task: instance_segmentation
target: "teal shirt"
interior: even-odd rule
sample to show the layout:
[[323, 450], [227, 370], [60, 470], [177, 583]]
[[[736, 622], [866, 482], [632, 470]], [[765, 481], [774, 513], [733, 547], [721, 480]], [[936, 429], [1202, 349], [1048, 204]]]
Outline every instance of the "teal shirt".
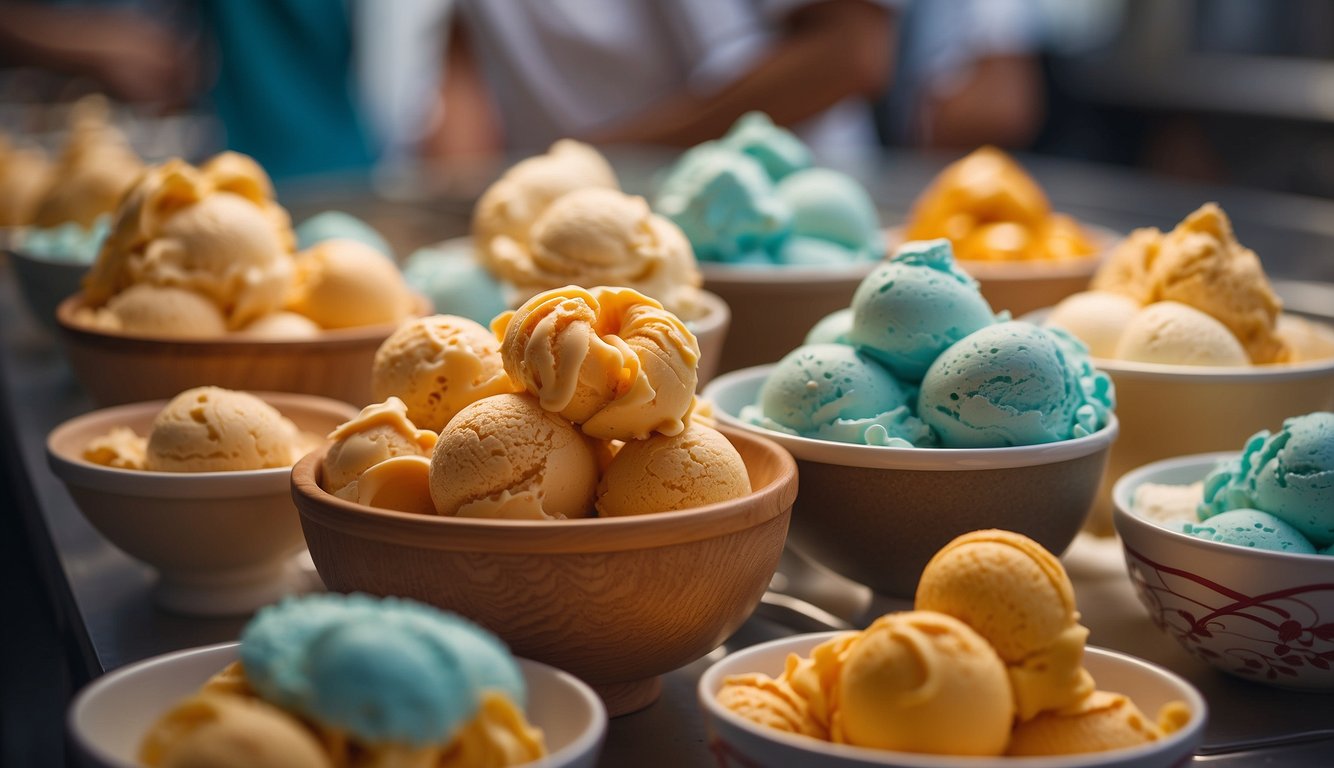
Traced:
[[366, 130], [352, 98], [352, 38], [347, 3], [342, 0], [206, 0], [202, 5], [207, 29], [216, 47], [218, 70], [212, 98], [226, 131], [227, 147], [254, 156], [273, 177], [282, 178], [321, 173], [366, 170], [374, 160]]

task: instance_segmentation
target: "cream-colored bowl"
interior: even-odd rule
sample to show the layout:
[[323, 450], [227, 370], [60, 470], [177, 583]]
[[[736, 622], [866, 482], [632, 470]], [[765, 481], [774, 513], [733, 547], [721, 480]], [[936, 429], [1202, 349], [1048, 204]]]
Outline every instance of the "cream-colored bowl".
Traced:
[[[170, 397], [191, 387], [211, 385], [240, 390], [285, 391], [323, 396], [361, 406], [372, 402], [370, 373], [376, 349], [398, 326], [390, 324], [324, 331], [316, 339], [270, 340], [233, 335], [212, 339], [181, 339], [128, 336], [91, 329], [73, 321], [83, 304], [81, 293], [62, 300], [56, 314], [64, 346], [77, 379], [96, 405], [111, 405]], [[419, 296], [418, 314], [428, 314], [428, 302]]]
[[721, 355], [718, 371], [725, 372], [777, 360], [800, 345], [811, 328], [825, 316], [849, 306], [856, 288], [878, 262], [869, 261], [839, 266], [817, 267], [738, 266], [706, 262], [699, 263], [705, 289], [721, 297], [731, 309], [731, 327]]
[[[290, 468], [227, 472], [173, 473], [119, 469], [88, 462], [81, 455], [88, 442], [121, 425], [147, 436], [154, 417], [168, 401], [163, 400], [110, 407], [70, 419], [54, 429], [47, 438], [47, 456], [52, 470], [65, 484], [76, 505], [93, 526], [116, 547], [153, 567], [159, 576], [152, 595], [159, 605], [174, 612], [193, 615], [243, 615], [297, 588], [289, 562], [302, 545], [300, 525], [290, 494]], [[304, 431], [320, 437], [356, 415], [357, 409], [346, 403], [308, 395], [255, 392]]]
[[741, 408], [758, 402], [760, 389], [774, 365], [747, 368], [718, 377], [701, 394], [714, 402], [720, 423], [774, 440], [795, 456], [802, 484], [792, 518], [791, 543], [830, 569], [884, 594], [911, 599], [921, 571], [933, 554], [958, 535], [981, 528], [1003, 528], [1030, 536], [1052, 552], [1063, 553], [1085, 522], [1103, 472], [1108, 451], [1119, 430], [1114, 416], [1105, 428], [1087, 437], [1039, 445], [978, 449], [902, 448], [846, 444], [789, 435], [747, 423], [739, 418]]
[[[82, 690], [72, 702], [67, 718], [69, 736], [83, 765], [92, 768], [138, 768], [141, 764], [137, 758], [139, 744], [146, 732], [174, 703], [195, 692], [203, 683], [237, 658], [238, 644], [233, 642], [184, 650], [148, 659], [104, 675]], [[594, 768], [607, 728], [607, 715], [596, 695], [576, 678], [540, 663], [517, 658], [529, 694], [526, 712], [529, 721], [543, 731], [549, 754], [541, 760], [526, 764], [526, 768]]]
[[746, 620], [766, 589], [784, 545], [797, 480], [794, 460], [772, 441], [725, 430], [745, 461], [754, 491], [742, 498], [694, 509], [634, 517], [548, 521], [501, 520], [414, 515], [358, 505], [330, 495], [319, 487], [322, 450], [308, 455], [293, 468], [293, 489], [310, 553], [329, 590], [409, 597], [466, 616], [500, 636], [516, 654], [548, 663], [579, 676], [597, 690], [614, 716], [639, 709], [656, 700], [661, 688], [660, 675], [691, 662], [717, 647]]
[[[956, 265], [978, 281], [980, 292], [994, 311], [1009, 310], [1013, 318], [1055, 304], [1069, 295], [1086, 290], [1090, 281], [1107, 254], [1124, 237], [1121, 233], [1102, 227], [1081, 223], [1080, 227], [1088, 234], [1096, 248], [1096, 252], [1084, 258], [1057, 261], [1037, 260], [1005, 262], [956, 259]], [[895, 227], [885, 231], [890, 253], [903, 242], [902, 227]]]
[[758, 725], [721, 706], [715, 698], [728, 676], [759, 672], [774, 677], [782, 674], [787, 654], [809, 655], [810, 649], [839, 633], [798, 635], [765, 643], [731, 654], [710, 667], [701, 678], [696, 693], [706, 717], [711, 752], [719, 756], [719, 764], [792, 768], [1059, 768], [1175, 768], [1185, 764], [1202, 740], [1208, 707], [1199, 692], [1185, 680], [1168, 671], [1131, 656], [1095, 647], [1086, 648], [1084, 664], [1101, 688], [1127, 695], [1143, 712], [1151, 714], [1170, 701], [1183, 701], [1192, 714], [1184, 727], [1161, 740], [1137, 747], [1097, 753], [1046, 757], [968, 757], [924, 754], [881, 750], [831, 743]]
[[1334, 691], [1334, 555], [1300, 554], [1254, 549], [1204, 540], [1162, 526], [1140, 516], [1131, 505], [1136, 488], [1145, 483], [1186, 485], [1203, 479], [1222, 459], [1235, 458], [1236, 452], [1191, 455], [1154, 462], [1125, 473], [1113, 486], [1115, 529], [1120, 535], [1129, 574], [1138, 596], [1156, 626], [1194, 656], [1229, 674], [1278, 687]]

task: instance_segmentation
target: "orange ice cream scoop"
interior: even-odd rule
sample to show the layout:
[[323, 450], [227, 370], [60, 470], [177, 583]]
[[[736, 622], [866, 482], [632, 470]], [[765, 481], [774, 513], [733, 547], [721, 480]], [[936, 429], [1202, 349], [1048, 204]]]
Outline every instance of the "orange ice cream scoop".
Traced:
[[699, 345], [695, 337], [678, 317], [664, 309], [659, 302], [627, 288], [569, 286], [537, 294], [515, 311], [502, 314], [493, 321], [492, 329], [501, 340], [501, 353], [506, 373], [540, 401], [541, 407], [579, 424], [586, 435], [601, 439], [643, 439], [656, 432], [666, 435], [680, 434], [692, 406], [698, 378]]
[[140, 749], [140, 761], [151, 768], [189, 768], [193, 766], [209, 766], [213, 768], [333, 768], [333, 763], [313, 733], [295, 717], [259, 699], [218, 693], [200, 693], [180, 702], [156, 722], [145, 737]]
[[351, 500], [358, 500], [356, 489], [344, 492], [348, 486], [356, 482], [366, 470], [391, 458], [405, 456], [428, 457], [437, 440], [437, 434], [430, 430], [417, 428], [409, 418], [407, 407], [401, 399], [391, 396], [383, 402], [368, 405], [354, 418], [338, 426], [328, 437], [332, 442], [322, 462], [322, 487], [329, 492]]
[[973, 628], [991, 644], [1007, 666], [1014, 692], [1018, 717], [1026, 720], [1041, 711], [1071, 704], [1092, 690], [1092, 681], [1082, 666], [1083, 647], [1088, 631], [1079, 622], [1072, 585], [1060, 561], [1038, 543], [1020, 534], [999, 530], [979, 530], [957, 537], [934, 555], [920, 577], [915, 599], [915, 609], [944, 612]]
[[1095, 691], [1070, 706], [1046, 712], [1029, 721], [1018, 724], [1013, 731], [1007, 754], [1013, 756], [1063, 755], [1096, 752], [1136, 746], [1157, 740], [1179, 728], [1183, 720], [1178, 716], [1184, 705], [1174, 701], [1164, 707], [1157, 722], [1150, 719], [1125, 695], [1103, 691]]
[[848, 648], [834, 688], [831, 730], [832, 741], [867, 747], [938, 754], [995, 756], [1004, 753], [1014, 716], [1014, 703], [1004, 663], [981, 635], [955, 618], [930, 611], [913, 611], [884, 615], [864, 631]]
[[1255, 253], [1238, 242], [1228, 218], [1219, 206], [1207, 202], [1166, 234], [1151, 228], [1137, 230], [1114, 248], [1091, 282], [1091, 289], [1126, 294], [1142, 305], [1169, 301], [1187, 305], [1219, 321], [1240, 343], [1252, 364], [1287, 362], [1295, 356], [1289, 342], [1278, 326], [1283, 304], [1273, 290]]
[[1044, 192], [1013, 158], [995, 147], [985, 146], [947, 166], [916, 201], [905, 226], [904, 240], [951, 239], [959, 260], [990, 261], [1081, 258], [1092, 254], [1095, 248], [1086, 235], [1070, 217], [1053, 213]]
[[644, 440], [630, 440], [616, 453], [600, 479], [595, 507], [601, 516], [618, 516], [644, 514], [691, 508], [734, 499], [749, 493], [751, 489], [746, 467], [740, 455], [724, 435], [708, 426], [693, 423], [676, 436], [654, 435]]
[[744, 718], [777, 730], [824, 739], [828, 737], [826, 728], [812, 718], [808, 701], [795, 692], [788, 680], [771, 678], [766, 675], [754, 673], [729, 677], [717, 695], [717, 701], [723, 706]]

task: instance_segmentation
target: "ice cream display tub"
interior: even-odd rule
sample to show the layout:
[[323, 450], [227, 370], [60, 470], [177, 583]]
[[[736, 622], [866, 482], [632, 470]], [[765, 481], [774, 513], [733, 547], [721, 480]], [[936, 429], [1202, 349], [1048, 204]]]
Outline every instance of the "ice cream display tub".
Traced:
[[1114, 416], [1105, 427], [1086, 437], [1036, 445], [995, 448], [938, 449], [858, 445], [799, 437], [748, 424], [737, 416], [743, 407], [757, 402], [760, 388], [774, 366], [758, 366], [722, 375], [704, 390], [703, 397], [713, 400], [720, 423], [774, 440], [794, 455], [800, 471], [802, 492], [795, 505], [790, 540], [798, 549], [838, 573], [890, 596], [912, 598], [921, 570], [935, 552], [957, 535], [980, 528], [1001, 528], [1025, 534], [1058, 555], [1066, 549], [1086, 520], [1119, 427]]
[[1231, 675], [1278, 687], [1334, 691], [1334, 638], [1327, 630], [1334, 622], [1334, 556], [1270, 551], [1208, 541], [1163, 526], [1133, 511], [1132, 502], [1136, 489], [1146, 483], [1185, 485], [1201, 480], [1222, 460], [1237, 456], [1232, 452], [1187, 455], [1149, 463], [1122, 475], [1113, 486], [1115, 530], [1119, 533], [1131, 582], [1154, 624], [1195, 657]]
[[[234, 334], [219, 338], [199, 339], [177, 339], [130, 336], [87, 328], [73, 319], [84, 303], [80, 294], [64, 298], [56, 312], [62, 341], [77, 379], [97, 406], [113, 405], [169, 397], [194, 386], [213, 385], [231, 389], [293, 392], [327, 397], [360, 406], [372, 401], [370, 373], [376, 349], [395, 330], [395, 324], [322, 331], [317, 339], [259, 339]], [[427, 314], [430, 306], [419, 296], [418, 314]]]
[[35, 257], [15, 248], [7, 249], [19, 283], [20, 293], [29, 312], [44, 328], [53, 333], [57, 332], [56, 310], [62, 300], [79, 291], [81, 278], [88, 270], [89, 264], [70, 261], [62, 261]]
[[800, 345], [812, 326], [829, 314], [848, 306], [857, 287], [878, 262], [871, 261], [844, 265], [819, 267], [734, 266], [705, 262], [700, 263], [705, 289], [721, 298], [731, 310], [731, 324], [717, 370], [723, 372], [774, 361]]
[[1204, 698], [1187, 681], [1170, 672], [1134, 657], [1093, 646], [1084, 649], [1084, 666], [1096, 680], [1105, 680], [1149, 713], [1172, 701], [1184, 702], [1192, 716], [1181, 729], [1160, 740], [1142, 746], [1096, 753], [1041, 757], [967, 757], [888, 751], [832, 743], [763, 727], [736, 714], [718, 703], [715, 696], [728, 676], [757, 673], [775, 676], [782, 672], [788, 654], [808, 655], [812, 648], [838, 634], [831, 632], [793, 636], [750, 647], [726, 657], [706, 670], [697, 686], [697, 698], [707, 720], [710, 752], [718, 756], [719, 764], [824, 768], [856, 768], [866, 766], [888, 766], [902, 768], [941, 768], [964, 765], [974, 768], [1093, 768], [1099, 766], [1125, 766], [1137, 768], [1167, 768], [1184, 764], [1202, 740], [1208, 713]]
[[[1092, 225], [1079, 225], [1098, 246], [1097, 252], [1085, 258], [1063, 260], [983, 261], [958, 259], [958, 266], [978, 281], [981, 294], [995, 311], [1008, 310], [1015, 317], [1055, 304], [1067, 296], [1087, 289], [1089, 281], [1102, 262], [1104, 256], [1122, 237], [1122, 233]], [[885, 230], [889, 253], [903, 242], [902, 228], [895, 227]]]
[[516, 654], [562, 668], [594, 686], [613, 716], [635, 711], [655, 701], [661, 691], [659, 676], [693, 661], [717, 647], [745, 621], [764, 593], [784, 547], [797, 482], [795, 461], [774, 442], [729, 429], [725, 433], [744, 459], [753, 492], [734, 500], [686, 510], [628, 517], [563, 520], [511, 520], [414, 515], [359, 505], [328, 494], [319, 484], [324, 448], [299, 461], [292, 474], [293, 493], [314, 564], [329, 589], [408, 597], [466, 616], [500, 636]]
[[[155, 569], [159, 577], [152, 596], [159, 605], [173, 612], [194, 615], [242, 615], [299, 587], [301, 574], [290, 563], [302, 545], [300, 525], [289, 494], [290, 468], [211, 472], [156, 472], [115, 468], [86, 461], [82, 452], [91, 440], [106, 434], [114, 427], [128, 427], [144, 435], [166, 401], [152, 401], [106, 408], [70, 419], [52, 430], [47, 439], [47, 457], [53, 472], [62, 480], [82, 514], [112, 544]], [[255, 393], [293, 422], [300, 430], [321, 436], [356, 414], [356, 409], [343, 402], [306, 395], [282, 393]]]
[[[145, 660], [103, 676], [78, 694], [67, 713], [68, 729], [79, 765], [88, 768], [137, 768], [138, 743], [158, 717], [176, 702], [194, 692], [213, 675], [237, 659], [237, 642], [181, 650]], [[593, 691], [575, 677], [541, 663], [517, 659], [528, 691], [527, 715], [532, 724], [543, 731], [550, 753], [545, 758], [526, 764], [532, 768], [592, 768], [595, 764], [608, 726], [605, 711]]]

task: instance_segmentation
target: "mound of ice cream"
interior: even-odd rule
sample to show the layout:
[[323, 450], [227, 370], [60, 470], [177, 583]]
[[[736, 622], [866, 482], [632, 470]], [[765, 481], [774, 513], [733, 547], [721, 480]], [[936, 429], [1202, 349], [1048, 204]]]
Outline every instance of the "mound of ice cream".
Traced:
[[849, 176], [829, 169], [815, 167], [809, 151], [794, 134], [776, 125], [763, 113], [744, 114], [723, 138], [690, 148], [666, 173], [655, 196], [653, 208], [679, 225], [700, 260], [733, 264], [825, 266], [879, 259], [884, 249], [875, 206], [864, 189]]
[[443, 247], [424, 247], [410, 254], [402, 265], [404, 278], [409, 286], [429, 300], [437, 311], [467, 318], [486, 325], [496, 315], [509, 308], [502, 285], [473, 255], [470, 248], [462, 250]]
[[[213, 338], [237, 331], [256, 338], [310, 338], [323, 329], [397, 323], [415, 314], [417, 301], [392, 262], [370, 247], [351, 239], [327, 239], [298, 254], [288, 214], [275, 200], [270, 179], [250, 157], [226, 151], [197, 168], [177, 159], [149, 168], [125, 196], [95, 263], [84, 280], [83, 305], [74, 322], [102, 331], [169, 338]], [[145, 299], [126, 300], [131, 293], [170, 305], [169, 311], [147, 307]]]
[[1151, 228], [1137, 230], [1118, 245], [1095, 275], [1088, 291], [1072, 295], [1054, 307], [1044, 323], [1064, 328], [1085, 342], [1096, 357], [1158, 364], [1229, 367], [1296, 362], [1334, 357], [1334, 328], [1282, 313], [1282, 303], [1273, 290], [1255, 253], [1238, 242], [1226, 214], [1215, 204], [1209, 202], [1188, 216], [1167, 234]]
[[1079, 624], [1069, 580], [1059, 561], [1035, 542], [1011, 531], [987, 530], [965, 534], [945, 546], [924, 569], [913, 611], [886, 614], [862, 631], [842, 634], [815, 647], [807, 659], [791, 654], [778, 678], [757, 674], [729, 677], [716, 695], [719, 703], [752, 722], [789, 732], [855, 746], [944, 755], [1066, 755], [1132, 747], [1158, 740], [1181, 726], [1190, 715], [1179, 701], [1166, 704], [1154, 722], [1123, 695], [1101, 690], [1081, 664], [1087, 630]]
[[857, 444], [905, 447], [975, 448], [1038, 444], [1083, 437], [1106, 426], [1115, 400], [1110, 379], [1091, 365], [1083, 345], [1066, 334], [994, 315], [972, 279], [957, 268], [948, 241], [943, 240], [907, 243], [863, 280], [854, 294], [852, 306], [821, 321], [808, 336], [808, 342], [778, 361], [762, 385], [758, 403], [742, 408], [739, 417], [753, 424], [802, 436]]
[[89, 96], [75, 103], [70, 114], [70, 132], [56, 165], [50, 175], [50, 181], [33, 212], [31, 224], [48, 229], [71, 221], [87, 229], [100, 216], [114, 211], [125, 194], [136, 181], [143, 169], [142, 163], [123, 133], [109, 122], [110, 109], [106, 100], [99, 96]]
[[95, 463], [120, 468], [166, 472], [209, 472], [253, 470], [292, 466], [319, 438], [301, 432], [275, 408], [252, 394], [213, 387], [200, 387], [185, 391], [172, 398], [154, 418], [148, 435], [141, 437], [125, 426], [91, 441], [84, 451], [84, 458]]
[[1240, 546], [1301, 554], [1334, 554], [1334, 413], [1321, 411], [1286, 419], [1278, 432], [1260, 431], [1247, 440], [1239, 455], [1216, 466], [1200, 483], [1184, 486], [1145, 484], [1138, 488], [1131, 504], [1138, 514], [1165, 526], [1200, 538]]
[[946, 167], [916, 201], [904, 229], [905, 240], [949, 239], [960, 261], [1049, 261], [1088, 258], [1095, 254], [1095, 246], [1072, 218], [1053, 212], [1043, 190], [1011, 157], [995, 147], [983, 147]]
[[30, 224], [51, 180], [52, 167], [44, 152], [40, 148], [15, 144], [4, 134], [0, 132], [0, 227], [17, 227]]
[[161, 716], [140, 741], [140, 759], [146, 766], [211, 766], [215, 768], [365, 768], [389, 765], [499, 767], [528, 763], [546, 754], [542, 731], [530, 725], [524, 713], [527, 686], [509, 650], [489, 632], [460, 617], [412, 601], [359, 595], [326, 594], [288, 599], [260, 610], [242, 632], [238, 661], [218, 673], [198, 691]]
[[51, 227], [30, 227], [20, 231], [16, 236], [13, 245], [14, 249], [30, 257], [46, 261], [75, 264], [91, 265], [95, 259], [110, 230], [111, 214], [101, 214], [87, 227], [75, 222], [67, 222]]
[[683, 323], [654, 300], [627, 288], [569, 287], [541, 294], [493, 321], [493, 336], [467, 319], [440, 315], [404, 324], [378, 351], [373, 378], [376, 395], [389, 398], [333, 432], [322, 470], [321, 486], [335, 495], [370, 506], [444, 516], [546, 520], [668, 512], [725, 501], [751, 492], [748, 473], [736, 447], [703, 420], [692, 420], [699, 347]]

